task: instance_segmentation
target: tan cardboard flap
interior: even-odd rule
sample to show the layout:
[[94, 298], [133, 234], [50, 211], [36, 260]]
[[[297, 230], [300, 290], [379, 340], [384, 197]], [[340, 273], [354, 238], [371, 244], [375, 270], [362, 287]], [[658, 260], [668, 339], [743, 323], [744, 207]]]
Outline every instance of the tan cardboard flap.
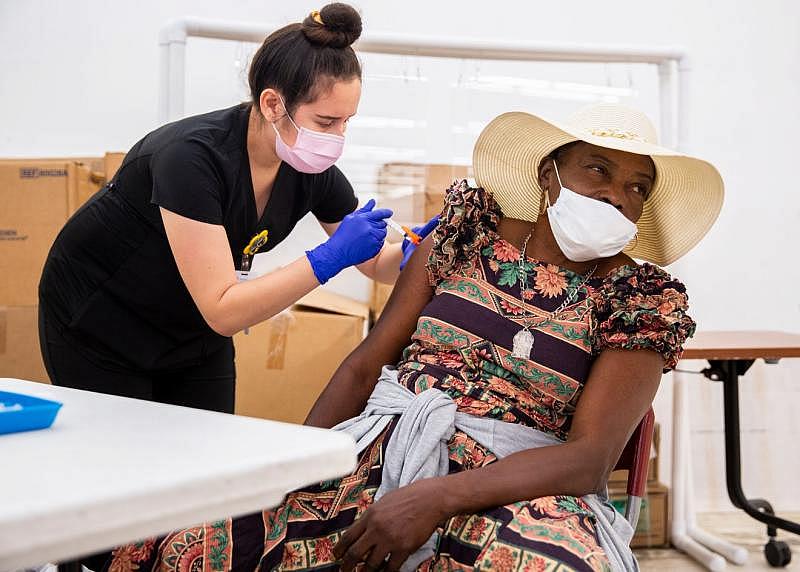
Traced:
[[104, 172], [106, 181], [110, 181], [116, 173], [121, 165], [126, 153], [120, 152], [106, 152], [104, 159]]
[[347, 355], [361, 342], [366, 321], [364, 317], [338, 313], [329, 309], [318, 295], [314, 302], [322, 305], [324, 309], [306, 306], [302, 308], [296, 307], [249, 329], [249, 334], [239, 333], [235, 334], [237, 384], [236, 391], [236, 413], [297, 423], [302, 423], [318, 396]]
[[40, 382], [48, 383], [49, 379], [44, 366], [39, 343], [37, 306], [2, 306], [0, 310], [0, 368], [0, 377], [8, 377]]
[[333, 313], [342, 315], [359, 317], [367, 319], [369, 315], [369, 309], [368, 305], [334, 293], [321, 288], [317, 288], [299, 300], [293, 307], [293, 309], [302, 310], [315, 310]]
[[75, 163], [75, 207], [72, 211], [76, 210], [90, 199], [105, 183], [105, 175], [103, 171], [93, 171], [90, 165], [82, 163]]
[[266, 323], [269, 327], [266, 347], [265, 364], [266, 369], [284, 369], [288, 333], [290, 325], [294, 322], [295, 318], [290, 312], [282, 312], [271, 319]]
[[8, 312], [6, 307], [0, 307], [0, 355], [5, 354], [6, 350], [7, 340], [7, 330]]

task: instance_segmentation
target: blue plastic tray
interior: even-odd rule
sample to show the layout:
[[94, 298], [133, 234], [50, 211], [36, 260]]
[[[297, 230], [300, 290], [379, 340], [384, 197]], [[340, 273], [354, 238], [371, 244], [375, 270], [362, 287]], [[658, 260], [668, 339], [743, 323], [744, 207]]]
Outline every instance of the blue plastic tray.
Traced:
[[10, 392], [0, 391], [0, 434], [42, 429], [50, 427], [62, 405], [61, 403], [22, 394]]

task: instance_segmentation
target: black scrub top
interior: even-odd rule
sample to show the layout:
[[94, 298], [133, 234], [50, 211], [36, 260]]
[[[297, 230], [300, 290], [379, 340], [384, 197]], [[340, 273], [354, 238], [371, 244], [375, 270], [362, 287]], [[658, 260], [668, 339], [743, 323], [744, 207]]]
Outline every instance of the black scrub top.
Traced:
[[40, 306], [54, 325], [80, 351], [114, 365], [148, 371], [166, 370], [202, 363], [204, 358], [232, 340], [216, 333], [207, 325], [182, 281], [167, 240], [159, 207], [198, 221], [225, 227], [235, 267], [240, 268], [242, 251], [252, 237], [266, 228], [269, 239], [260, 252], [269, 251], [286, 238], [299, 220], [311, 211], [321, 222], [336, 223], [358, 206], [351, 184], [335, 166], [317, 175], [303, 174], [282, 162], [266, 207], [259, 221], [253, 191], [246, 143], [250, 104], [244, 104], [170, 123], [148, 134], [129, 151], [114, 179], [73, 215], [56, 239], [48, 257], [39, 286]]

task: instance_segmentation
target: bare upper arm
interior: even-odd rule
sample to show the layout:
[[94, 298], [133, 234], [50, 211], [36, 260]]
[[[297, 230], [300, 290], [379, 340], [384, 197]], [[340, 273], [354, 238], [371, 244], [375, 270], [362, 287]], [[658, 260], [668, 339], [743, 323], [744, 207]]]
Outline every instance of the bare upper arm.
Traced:
[[181, 276], [192, 298], [209, 326], [215, 329], [217, 304], [228, 289], [237, 283], [234, 265], [226, 232], [223, 226], [200, 222], [161, 208], [161, 214], [171, 250]]
[[367, 337], [348, 359], [356, 361], [355, 365], [363, 371], [375, 372], [383, 365], [397, 363], [401, 356], [403, 349], [408, 346], [410, 339], [416, 328], [417, 321], [422, 310], [433, 296], [434, 288], [428, 284], [425, 266], [432, 244], [430, 237], [424, 240], [416, 250], [401, 273], [381, 315]]
[[632, 433], [652, 403], [662, 375], [664, 360], [660, 354], [649, 350], [635, 350], [607, 349], [598, 356], [593, 365], [577, 406], [572, 422], [568, 442], [583, 441], [598, 463], [603, 463], [606, 473], [612, 470]]
[[318, 221], [321, 226], [328, 236], [329, 237], [333, 235], [336, 231], [341, 223], [342, 222], [330, 223], [325, 222], [321, 221]]

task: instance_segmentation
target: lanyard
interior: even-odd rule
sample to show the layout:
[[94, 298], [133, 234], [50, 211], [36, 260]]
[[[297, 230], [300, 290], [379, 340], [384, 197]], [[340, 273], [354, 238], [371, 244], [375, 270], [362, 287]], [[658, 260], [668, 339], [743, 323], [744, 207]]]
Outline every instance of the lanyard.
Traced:
[[253, 258], [260, 248], [261, 248], [267, 243], [268, 237], [268, 231], [266, 229], [252, 237], [252, 238], [244, 249], [241, 262], [241, 272], [248, 272]]

